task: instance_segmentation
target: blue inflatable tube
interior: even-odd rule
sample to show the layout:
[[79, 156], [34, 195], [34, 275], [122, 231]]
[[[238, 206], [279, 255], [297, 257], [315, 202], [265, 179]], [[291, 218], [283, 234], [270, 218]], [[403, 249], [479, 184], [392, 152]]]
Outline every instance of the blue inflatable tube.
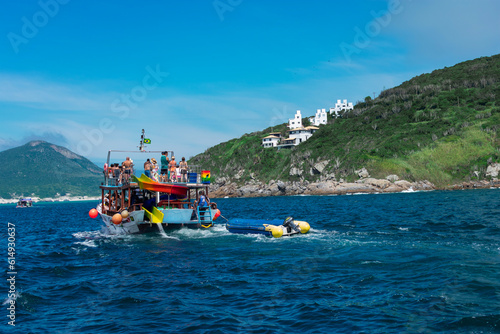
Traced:
[[303, 234], [309, 232], [310, 226], [307, 222], [294, 220], [293, 217], [288, 217], [284, 220], [276, 220], [242, 219], [238, 218], [232, 219], [227, 222], [226, 227], [227, 230], [233, 233], [248, 234], [262, 234], [267, 236], [271, 236], [275, 238], [279, 238], [283, 236], [290, 236], [296, 234]]
[[234, 218], [236, 219], [231, 219], [227, 222], [226, 226], [227, 230], [233, 233], [248, 234], [263, 234], [268, 236], [272, 236], [272, 231], [268, 230], [266, 232], [266, 225], [271, 225], [280, 226], [283, 222], [283, 220], [266, 220], [250, 219], [246, 219]]

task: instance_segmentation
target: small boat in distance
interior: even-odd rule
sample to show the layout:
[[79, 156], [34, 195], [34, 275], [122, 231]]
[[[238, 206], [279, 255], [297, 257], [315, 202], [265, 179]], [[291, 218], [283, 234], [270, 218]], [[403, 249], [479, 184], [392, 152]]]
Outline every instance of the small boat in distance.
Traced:
[[18, 202], [17, 203], [16, 208], [21, 208], [32, 207], [33, 203], [31, 198], [20, 198]]

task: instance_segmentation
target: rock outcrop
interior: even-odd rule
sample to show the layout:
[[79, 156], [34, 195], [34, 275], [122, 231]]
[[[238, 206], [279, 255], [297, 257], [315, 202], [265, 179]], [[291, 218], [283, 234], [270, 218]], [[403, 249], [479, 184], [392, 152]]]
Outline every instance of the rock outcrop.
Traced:
[[500, 163], [492, 163], [494, 164], [490, 164], [487, 168], [486, 173], [485, 175], [493, 178], [497, 178], [500, 172]]
[[370, 176], [370, 175], [366, 169], [366, 167], [365, 169], [364, 167], [360, 169], [355, 171], [356, 174], [361, 178], [369, 178]]
[[210, 197], [215, 198], [226, 197], [255, 197], [272, 196], [295, 195], [305, 194], [306, 195], [348, 194], [357, 193], [385, 193], [398, 192], [410, 190], [434, 190], [435, 186], [428, 181], [410, 182], [403, 180], [399, 180], [393, 183], [384, 179], [367, 178], [353, 183], [338, 182], [333, 180], [329, 180], [317, 182], [299, 181], [276, 181], [272, 180], [267, 184], [254, 180], [241, 186], [226, 180], [220, 181], [212, 185], [210, 193]]
[[[242, 171], [236, 174], [233, 180], [227, 177], [220, 178], [210, 187], [210, 197], [214, 198], [227, 197], [253, 197], [298, 195], [302, 194], [309, 195], [345, 194], [360, 193], [389, 193], [409, 191], [428, 191], [436, 189], [435, 185], [428, 181], [411, 182], [399, 179], [398, 175], [390, 175], [383, 179], [372, 178], [365, 167], [354, 172], [361, 178], [353, 183], [347, 183], [341, 178], [338, 182], [334, 173], [325, 169], [329, 162], [325, 160], [310, 165], [310, 175], [320, 174], [318, 180], [314, 182], [304, 181], [292, 181], [272, 180], [267, 183], [259, 182], [252, 174], [249, 183], [241, 184]], [[497, 177], [500, 172], [500, 163], [494, 163], [489, 165], [485, 175], [493, 178], [489, 181], [485, 180], [465, 182], [451, 186], [445, 189], [472, 189], [496, 187], [500, 187], [500, 182]], [[293, 166], [290, 171], [290, 175], [301, 176], [308, 172]]]

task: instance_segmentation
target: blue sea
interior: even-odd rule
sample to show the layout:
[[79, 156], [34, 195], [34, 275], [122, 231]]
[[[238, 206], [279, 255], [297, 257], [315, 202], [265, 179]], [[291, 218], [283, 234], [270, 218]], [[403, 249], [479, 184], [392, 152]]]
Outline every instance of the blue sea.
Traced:
[[[110, 236], [101, 231], [102, 221], [88, 217], [88, 211], [98, 203], [90, 202], [38, 203], [32, 208], [15, 210], [15, 205], [0, 205], [5, 275], [0, 332], [5, 333], [380, 333], [500, 333], [500, 189], [449, 192], [445, 191], [339, 196], [304, 196], [261, 198], [232, 198], [215, 200], [225, 218], [280, 219], [290, 215], [309, 222], [312, 228], [309, 234], [277, 239], [254, 235], [239, 235], [226, 232], [222, 217], [217, 220], [220, 224], [213, 228], [197, 230], [182, 229], [163, 236], [159, 233], [129, 236]], [[15, 327], [8, 325], [10, 305], [7, 254], [7, 223], [15, 224], [15, 280], [16, 294]]]

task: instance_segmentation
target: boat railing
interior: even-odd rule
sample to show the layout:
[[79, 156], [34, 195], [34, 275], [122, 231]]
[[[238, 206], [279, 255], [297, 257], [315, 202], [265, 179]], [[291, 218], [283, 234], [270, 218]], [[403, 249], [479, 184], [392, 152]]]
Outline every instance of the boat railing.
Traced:
[[[142, 170], [135, 170], [132, 166], [130, 177], [128, 177], [125, 173], [121, 173], [118, 177], [113, 173], [108, 171], [104, 172], [104, 186], [117, 186], [125, 184], [131, 182], [130, 178], [132, 174], [139, 178], [144, 171]], [[201, 174], [204, 169], [201, 165], [188, 165], [187, 174], [187, 182], [183, 183], [201, 183]], [[181, 170], [177, 167], [176, 173], [177, 181], [180, 182], [182, 174]]]

